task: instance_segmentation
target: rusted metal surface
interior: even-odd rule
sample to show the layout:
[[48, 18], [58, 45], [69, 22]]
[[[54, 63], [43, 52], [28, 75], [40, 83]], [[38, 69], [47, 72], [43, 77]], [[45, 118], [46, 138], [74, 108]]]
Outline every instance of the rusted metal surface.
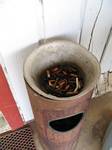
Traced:
[[68, 101], [57, 101], [48, 99], [39, 95], [32, 90], [30, 86], [26, 83], [33, 111], [37, 126], [37, 130], [39, 134], [41, 141], [45, 147], [46, 150], [46, 145], [49, 150], [71, 150], [73, 146], [73, 145], [77, 140], [79, 136], [80, 130], [83, 124], [83, 118], [78, 125], [71, 130], [66, 132], [59, 132], [54, 130], [49, 126], [49, 122], [53, 120], [56, 120], [60, 118], [66, 118], [67, 116], [71, 116], [77, 114], [81, 112], [86, 112], [87, 109], [89, 104], [92, 92], [92, 91], [80, 98], [75, 100], [69, 101], [69, 99], [68, 97]]
[[[24, 74], [26, 85], [30, 99], [34, 115], [36, 122], [37, 130], [42, 144], [45, 150], [72, 150], [73, 144], [77, 142], [79, 135], [81, 127], [82, 128], [84, 115], [88, 108], [92, 93], [98, 79], [100, 75], [100, 67], [95, 57], [89, 52], [84, 48], [77, 44], [70, 41], [63, 40], [57, 41], [59, 40], [55, 41], [49, 42], [39, 47], [28, 57], [24, 66]], [[54, 96], [53, 94], [49, 94], [45, 92], [39, 83], [39, 77], [42, 71], [45, 70], [54, 64], [58, 64], [63, 62], [64, 59], [64, 62], [76, 64], [84, 73], [84, 86], [80, 92], [76, 96], [73, 95], [69, 97], [63, 96], [65, 97]], [[50, 77], [50, 72], [47, 72], [48, 77]]]

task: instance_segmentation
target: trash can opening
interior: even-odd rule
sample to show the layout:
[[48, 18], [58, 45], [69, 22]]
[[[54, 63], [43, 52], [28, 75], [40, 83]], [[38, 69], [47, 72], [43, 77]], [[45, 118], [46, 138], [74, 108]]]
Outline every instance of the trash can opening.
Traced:
[[49, 126], [53, 129], [60, 132], [66, 132], [74, 128], [79, 124], [82, 119], [84, 115], [83, 111], [82, 113], [76, 114], [72, 116], [60, 119], [51, 121], [49, 122]]

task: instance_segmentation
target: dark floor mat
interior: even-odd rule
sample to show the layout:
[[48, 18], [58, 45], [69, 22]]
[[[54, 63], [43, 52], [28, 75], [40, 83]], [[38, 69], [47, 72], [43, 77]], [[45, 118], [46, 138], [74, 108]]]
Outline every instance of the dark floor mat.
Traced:
[[33, 138], [31, 128], [29, 127], [26, 127], [22, 128], [16, 131], [9, 133], [6, 134], [0, 137], [0, 150], [36, 150], [36, 149]]

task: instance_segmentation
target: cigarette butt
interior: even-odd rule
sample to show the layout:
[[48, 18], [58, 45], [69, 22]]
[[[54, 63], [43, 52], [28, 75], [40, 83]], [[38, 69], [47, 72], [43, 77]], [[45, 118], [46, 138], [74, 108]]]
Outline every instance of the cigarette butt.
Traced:
[[47, 72], [47, 77], [50, 78], [50, 71], [49, 70], [45, 71]]
[[76, 92], [77, 91], [79, 86], [79, 81], [77, 77], [76, 80], [76, 89], [75, 87], [74, 92]]

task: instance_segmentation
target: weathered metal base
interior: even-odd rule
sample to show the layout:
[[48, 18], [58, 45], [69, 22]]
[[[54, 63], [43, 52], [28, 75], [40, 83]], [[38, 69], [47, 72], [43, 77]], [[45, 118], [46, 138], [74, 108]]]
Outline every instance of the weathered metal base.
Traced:
[[[91, 101], [91, 104], [89, 109], [86, 115], [85, 122], [79, 138], [76, 149], [74, 147], [73, 150], [101, 150], [105, 132], [107, 128], [109, 123], [112, 119], [112, 92], [110, 92], [106, 94], [99, 97], [95, 98]], [[34, 122], [30, 124], [33, 130], [33, 134], [35, 141], [36, 146], [38, 150], [43, 150], [43, 149], [39, 141], [39, 139], [36, 130], [35, 124]]]

